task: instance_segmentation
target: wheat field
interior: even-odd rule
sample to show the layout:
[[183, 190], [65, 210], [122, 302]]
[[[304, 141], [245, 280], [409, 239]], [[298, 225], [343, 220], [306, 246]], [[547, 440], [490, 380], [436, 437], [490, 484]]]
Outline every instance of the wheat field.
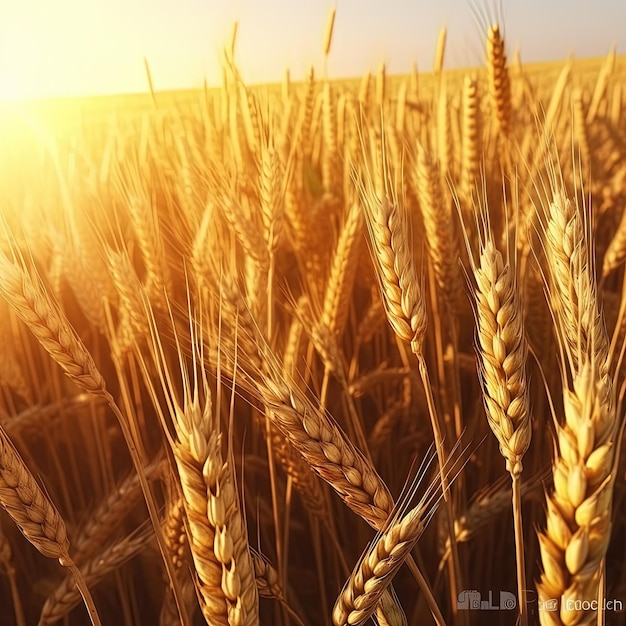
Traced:
[[[626, 598], [623, 430], [624, 420], [626, 309], [626, 59], [610, 51], [606, 58], [529, 66], [507, 56], [502, 26], [494, 23], [484, 31], [485, 67], [445, 71], [445, 31], [441, 32], [433, 73], [388, 77], [385, 66], [357, 81], [336, 81], [310, 70], [306, 82], [248, 87], [236, 69], [235, 36], [223, 54], [223, 86], [182, 95], [154, 92], [143, 98], [90, 103], [71, 114], [47, 107], [0, 112], [0, 571], [0, 625], [320, 625], [623, 624]], [[326, 58], [332, 46], [333, 11], [320, 49]]]

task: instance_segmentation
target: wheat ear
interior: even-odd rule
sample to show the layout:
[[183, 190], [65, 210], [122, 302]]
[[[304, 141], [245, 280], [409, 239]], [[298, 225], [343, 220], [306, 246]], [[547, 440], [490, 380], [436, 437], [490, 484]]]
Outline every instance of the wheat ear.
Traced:
[[597, 611], [575, 611], [575, 601], [593, 600], [598, 598], [600, 582], [611, 530], [611, 510], [616, 469], [614, 465], [617, 424], [614, 396], [609, 381], [601, 376], [599, 366], [592, 355], [588, 357], [573, 376], [572, 387], [563, 389], [564, 421], [557, 424], [557, 455], [553, 464], [554, 491], [547, 497], [547, 528], [539, 536], [543, 573], [537, 587], [540, 600], [558, 599], [559, 603], [559, 615], [544, 611], [540, 616], [542, 624], [571, 624], [588, 623], [595, 618]]
[[392, 591], [388, 589], [383, 593], [375, 612], [377, 621], [379, 626], [408, 626], [408, 621], [403, 610], [398, 610], [399, 602]]
[[[108, 574], [117, 569], [140, 553], [145, 548], [148, 541], [153, 535], [151, 527], [147, 531], [127, 537], [111, 545], [81, 566], [81, 572], [87, 584], [92, 587], [99, 582]], [[65, 616], [80, 602], [81, 596], [75, 586], [73, 577], [68, 575], [46, 600], [42, 609], [39, 620], [39, 626], [44, 626], [57, 622]]]
[[[370, 462], [349, 440], [331, 417], [312, 404], [296, 385], [289, 381], [275, 356], [268, 349], [265, 354], [268, 367], [265, 374], [257, 378], [250, 377], [250, 373], [242, 372], [244, 387], [263, 402], [273, 425], [277, 427], [317, 474], [330, 484], [351, 510], [361, 517], [377, 530], [381, 530], [393, 510], [394, 502], [388, 489]], [[410, 560], [409, 564], [438, 624], [443, 624], [443, 618], [427, 583], [415, 565]]]
[[221, 585], [228, 604], [228, 619], [230, 626], [252, 626], [259, 623], [257, 588], [255, 584], [254, 569], [249, 550], [245, 521], [240, 508], [231, 462], [222, 460], [219, 437], [209, 439], [209, 449], [214, 446], [204, 467], [204, 475], [208, 499], [207, 517], [209, 522], [215, 529], [215, 536], [213, 550], [217, 560], [222, 564], [222, 576]]
[[418, 146], [417, 153], [417, 162], [415, 174], [415, 185], [424, 224], [427, 246], [438, 289], [450, 311], [460, 299], [461, 289], [458, 270], [459, 251], [454, 229], [453, 218], [450, 201], [441, 184], [441, 178], [439, 167], [422, 146]]
[[492, 105], [495, 112], [495, 117], [501, 132], [504, 136], [508, 136], [511, 130], [511, 117], [512, 113], [510, 81], [507, 64], [503, 37], [498, 24], [494, 24], [489, 27], [487, 38], [487, 59], [489, 86]]
[[477, 80], [467, 75], [464, 80], [463, 93], [463, 112], [461, 149], [462, 155], [461, 164], [461, 191], [466, 198], [470, 198], [479, 171], [480, 161], [482, 130], [480, 116], [480, 105]]
[[[83, 389], [105, 400], [115, 415], [123, 435], [139, 479], [153, 525], [158, 526], [158, 516], [155, 502], [146, 477], [137, 444], [129, 426], [112, 396], [106, 390], [105, 381], [96, 366], [90, 354], [63, 313], [49, 296], [40, 282], [36, 284], [20, 263], [11, 263], [5, 255], [0, 252], [0, 292], [17, 314], [26, 324], [42, 346], [62, 368], [68, 377]], [[174, 576], [170, 558], [166, 558], [165, 562], [171, 579]], [[160, 548], [164, 551], [161, 536], [157, 533]]]
[[420, 283], [409, 241], [406, 211], [389, 188], [383, 195], [377, 194], [370, 184], [368, 189], [363, 188], [362, 199], [367, 221], [372, 249], [372, 256], [377, 272], [388, 320], [394, 331], [400, 338], [409, 343], [416, 354], [421, 352], [427, 321], [426, 307], [420, 291]]
[[[522, 598], [526, 588], [523, 534], [521, 509], [520, 475], [522, 471], [522, 458], [529, 446], [531, 438], [530, 411], [526, 367], [527, 346], [523, 321], [523, 313], [513, 267], [504, 261], [489, 232], [481, 249], [479, 266], [473, 270], [477, 286], [475, 297], [478, 334], [478, 356], [485, 408], [489, 424], [498, 441], [501, 453], [506, 461], [506, 469], [511, 474], [518, 588], [518, 597]], [[525, 601], [519, 603], [521, 626], [528, 624]]]
[[[73, 541], [75, 548], [75, 560], [79, 565], [93, 555], [102, 544], [120, 525], [126, 516], [141, 500], [142, 495], [140, 482], [137, 474], [133, 471], [123, 482], [104, 497], [86, 521]], [[164, 461], [158, 461], [145, 468], [146, 479], [151, 479], [164, 468]]]
[[447, 30], [445, 26], [440, 30], [437, 42], [435, 54], [433, 64], [433, 74], [440, 74], [442, 71], [444, 63], [445, 47], [446, 49]]
[[606, 277], [626, 259], [626, 207], [624, 207], [621, 219], [616, 231], [607, 248], [604, 255], [602, 267], [602, 277]]
[[309, 463], [314, 471], [330, 484], [351, 509], [376, 528], [381, 528], [393, 507], [393, 501], [385, 484], [367, 459], [354, 446], [329, 416], [317, 409], [295, 385], [289, 385], [281, 369], [270, 367], [268, 374], [263, 380], [256, 380], [250, 383], [251, 390], [256, 392], [269, 410], [272, 422]]
[[224, 462], [221, 451], [221, 436], [217, 419], [214, 414], [204, 361], [205, 357], [198, 329], [200, 322], [189, 314], [192, 349], [192, 374], [188, 370], [182, 348], [176, 339], [183, 392], [183, 403], [178, 400], [153, 317], [151, 322], [153, 355], [176, 435], [171, 444], [179, 476], [187, 524], [187, 535], [197, 577], [197, 585], [202, 613], [209, 623], [233, 626], [258, 624], [258, 597], [247, 539], [245, 520], [240, 508], [231, 459]]
[[277, 600], [285, 609], [298, 626], [305, 626], [301, 619], [297, 614], [288, 604], [283, 590], [280, 584], [278, 572], [264, 556], [251, 548], [251, 553], [257, 587], [260, 596]]
[[482, 247], [479, 264], [474, 271], [477, 287], [475, 296], [478, 333], [478, 352], [485, 407], [490, 426], [498, 441], [502, 455], [506, 460], [507, 470], [513, 475], [519, 475], [522, 470], [522, 458], [529, 446], [531, 435], [528, 390], [525, 370], [527, 350], [522, 311], [516, 282], [511, 265], [504, 262], [501, 253], [496, 249], [492, 237], [488, 236]]
[[5, 510], [31, 544], [46, 557], [59, 559], [60, 564], [70, 569], [72, 584], [76, 584], [79, 591], [78, 596], [83, 598], [93, 626], [101, 626], [97, 611], [85, 580], [69, 555], [69, 541], [64, 521], [50, 500], [44, 493], [26, 466], [3, 428], [0, 425], [0, 504]]
[[259, 180], [259, 192], [262, 222], [264, 227], [263, 232], [268, 251], [270, 255], [275, 253], [279, 243], [283, 227], [284, 201], [283, 168], [278, 153], [271, 145], [263, 149], [261, 161]]
[[591, 346], [600, 369], [606, 373], [609, 344], [597, 297], [597, 289], [588, 230], [589, 222], [578, 203], [572, 202], [562, 190], [556, 190], [547, 210], [547, 222], [545, 228], [545, 249], [548, 262], [550, 287], [549, 292], [551, 305], [558, 325], [560, 335], [574, 371], [578, 371], [580, 358], [591, 353]]
[[150, 197], [142, 187], [142, 183], [134, 180], [135, 194], [131, 192], [127, 207], [146, 269], [145, 281], [147, 290], [150, 296], [154, 296], [155, 304], [161, 302], [161, 298], [164, 288], [171, 292], [171, 278], [169, 268], [166, 261], [167, 255], [163, 245], [164, 240], [161, 235], [158, 215], [155, 207]]
[[562, 356], [563, 396], [563, 420], [556, 420], [556, 453], [553, 466], [554, 491], [547, 496], [547, 528], [539, 536], [543, 573], [538, 588], [540, 600], [558, 599], [560, 613], [543, 612], [540, 617], [543, 624], [561, 623], [568, 624], [588, 623], [595, 618], [597, 611], [577, 611], [572, 603], [578, 600], [593, 600], [599, 597], [605, 556], [610, 536], [613, 489], [616, 473], [615, 462], [618, 424], [615, 393], [609, 372], [608, 339], [598, 300], [590, 236], [586, 217], [577, 205], [567, 199], [562, 190], [557, 190], [548, 210], [546, 233], [550, 299]]
[[591, 151], [589, 143], [588, 128], [588, 123], [585, 114], [582, 90], [578, 88], [572, 91], [572, 109], [574, 138], [579, 152], [583, 167], [588, 167], [591, 161]]
[[80, 339], [63, 314], [48, 296], [41, 284], [36, 285], [33, 279], [21, 265], [11, 262], [4, 254], [0, 252], [0, 293], [15, 312], [26, 324], [42, 346], [62, 368], [71, 380], [87, 391], [100, 395], [105, 393], [106, 385], [91, 356]]
[[[372, 256], [388, 320], [397, 336], [409, 344], [416, 358], [426, 398], [437, 454], [449, 528], [453, 529], [453, 517], [452, 506], [447, 494], [447, 487], [444, 469], [446, 458], [440, 421], [436, 408], [423, 349], [427, 321], [426, 306], [419, 282], [411, 245], [410, 231], [404, 203], [399, 201], [386, 154], [385, 139], [383, 134], [380, 149], [376, 148], [373, 155], [376, 168], [373, 176], [368, 168], [363, 176], [355, 175], [364, 207], [370, 236]], [[450, 567], [452, 597], [456, 597], [457, 574], [453, 564], [459, 561], [456, 546], [453, 539]]]
[[[390, 519], [385, 528], [377, 534], [357, 564], [336, 602], [333, 611], [333, 626], [358, 626], [366, 622], [375, 610], [396, 573], [407, 558], [435, 512], [442, 497], [441, 484], [440, 480], [435, 480], [427, 488], [419, 503], [402, 516], [400, 511]], [[408, 501], [423, 477], [423, 470], [416, 476], [416, 484], [409, 489]]]

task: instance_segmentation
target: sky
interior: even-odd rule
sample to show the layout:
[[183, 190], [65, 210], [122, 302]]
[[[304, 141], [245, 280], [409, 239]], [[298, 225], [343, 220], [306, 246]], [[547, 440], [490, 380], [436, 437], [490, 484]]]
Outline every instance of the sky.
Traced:
[[148, 88], [143, 59], [147, 58], [156, 90], [201, 87], [205, 79], [211, 87], [220, 83], [220, 53], [230, 40], [234, 22], [238, 22], [236, 61], [245, 81], [250, 83], [280, 81], [288, 68], [292, 79], [300, 80], [312, 64], [320, 72], [323, 66], [322, 45], [327, 18], [333, 6], [337, 9], [332, 47], [328, 61], [328, 75], [336, 78], [360, 76], [385, 62], [389, 73], [408, 73], [414, 61], [422, 71], [431, 69], [438, 35], [443, 26], [447, 28], [445, 68], [482, 65], [485, 25], [501, 15], [509, 56], [518, 47], [523, 61], [565, 59], [571, 52], [577, 57], [605, 55], [614, 43], [618, 53], [626, 52], [626, 1], [611, 0], [361, 0], [0, 0], [0, 99], [144, 92]]

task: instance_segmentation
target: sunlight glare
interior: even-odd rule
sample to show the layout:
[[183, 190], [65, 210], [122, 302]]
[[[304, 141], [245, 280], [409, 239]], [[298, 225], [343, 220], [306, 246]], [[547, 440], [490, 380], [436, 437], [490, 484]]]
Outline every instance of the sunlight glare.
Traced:
[[0, 102], [8, 102], [22, 99], [25, 95], [20, 88], [19, 82], [14, 74], [9, 72], [0, 73]]

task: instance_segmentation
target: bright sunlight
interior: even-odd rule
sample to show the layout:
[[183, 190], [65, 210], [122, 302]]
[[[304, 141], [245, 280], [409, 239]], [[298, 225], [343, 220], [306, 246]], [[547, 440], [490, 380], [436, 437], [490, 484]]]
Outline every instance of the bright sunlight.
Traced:
[[[90, 0], [1, 0], [0, 5], [0, 96], [1, 100], [146, 92], [147, 88], [143, 59], [148, 58], [156, 90], [200, 88], [205, 78], [210, 87], [221, 85], [220, 55], [236, 20], [239, 24], [236, 61], [244, 79], [251, 83], [280, 81], [287, 67], [293, 80], [303, 79], [312, 63], [320, 71], [319, 38], [334, 0], [313, 3], [300, 0], [233, 0], [227, 3], [220, 0]], [[468, 0], [441, 0], [436, 3], [391, 0], [387, 3], [363, 3], [359, 0], [340, 0], [335, 27], [338, 40], [329, 60], [329, 72], [335, 77], [359, 76], [373, 70], [384, 60], [389, 73], [407, 73], [415, 60], [421, 69], [431, 67], [437, 34], [444, 25], [448, 29], [446, 68], [480, 65], [484, 61], [480, 37], [476, 31]], [[550, 24], [559, 23], [557, 4], [531, 0], [526, 3], [506, 3], [505, 16], [506, 35], [512, 50], [521, 42], [524, 61], [565, 59], [572, 50], [579, 56], [603, 56], [614, 42], [622, 52], [624, 13], [623, 4], [603, 0], [597, 3], [573, 2], [567, 28], [551, 29]]]

